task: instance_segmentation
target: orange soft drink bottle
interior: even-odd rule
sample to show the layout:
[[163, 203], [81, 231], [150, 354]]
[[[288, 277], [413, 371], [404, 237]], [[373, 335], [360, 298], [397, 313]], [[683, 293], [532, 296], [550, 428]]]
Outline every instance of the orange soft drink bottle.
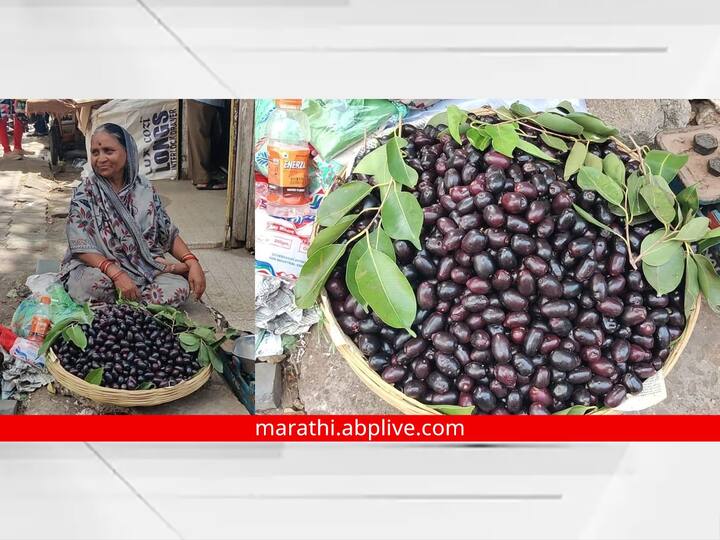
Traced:
[[42, 296], [33, 316], [31, 320], [31, 327], [27, 339], [41, 344], [49, 332], [51, 326], [50, 309], [51, 300], [49, 296]]
[[276, 217], [294, 217], [308, 214], [310, 199], [309, 193], [310, 135], [309, 123], [306, 115], [301, 109], [302, 99], [276, 99], [277, 107], [270, 116], [267, 127], [268, 145], [268, 184], [267, 207], [268, 213]]

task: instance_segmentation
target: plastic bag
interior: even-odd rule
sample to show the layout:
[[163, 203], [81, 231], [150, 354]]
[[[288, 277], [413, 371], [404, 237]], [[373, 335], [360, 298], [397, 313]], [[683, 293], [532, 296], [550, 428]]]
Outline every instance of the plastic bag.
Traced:
[[32, 293], [37, 296], [48, 295], [51, 287], [60, 283], [57, 273], [45, 273], [43, 274], [38, 274], [32, 275], [27, 278], [25, 283]]
[[71, 316], [78, 315], [84, 313], [83, 307], [75, 303], [61, 284], [57, 284], [51, 287], [47, 294], [51, 297], [50, 313], [50, 317], [53, 324], [57, 323]]
[[14, 313], [12, 320], [11, 327], [13, 331], [17, 336], [26, 338], [29, 333], [31, 325], [31, 321], [39, 302], [37, 297], [35, 295], [31, 295], [22, 301]]
[[50, 307], [50, 318], [53, 324], [75, 315], [80, 315], [84, 313], [83, 307], [75, 303], [59, 281], [50, 278], [56, 274], [43, 274], [29, 277], [26, 283], [33, 293], [33, 294], [22, 301], [14, 313], [11, 325], [12, 330], [20, 337], [27, 337], [30, 330], [31, 322], [41, 296], [49, 296], [51, 300]]
[[343, 100], [308, 100], [304, 108], [309, 120], [311, 131], [311, 143], [323, 159], [330, 160], [341, 152], [367, 135], [369, 135], [392, 119], [396, 121], [405, 115], [407, 111], [405, 107], [387, 100], [373, 99], [357, 99]]

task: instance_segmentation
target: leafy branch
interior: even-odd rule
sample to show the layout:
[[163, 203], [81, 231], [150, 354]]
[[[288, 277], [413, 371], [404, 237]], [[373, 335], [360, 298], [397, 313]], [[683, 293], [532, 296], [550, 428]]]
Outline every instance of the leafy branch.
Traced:
[[[615, 138], [616, 147], [637, 165], [637, 170], [628, 174], [625, 164], [616, 154], [610, 153], [602, 159], [590, 151], [590, 143], [601, 143], [616, 135], [618, 131], [591, 114], [574, 111], [568, 102], [562, 102], [552, 111], [536, 112], [516, 101], [510, 108], [486, 111], [500, 118], [500, 122], [484, 120], [482, 113], [471, 119], [469, 114], [451, 106], [447, 113], [447, 131], [461, 144], [463, 132], [472, 145], [483, 151], [491, 143], [494, 149], [510, 158], [516, 147], [542, 160], [556, 162], [556, 158], [523, 138], [528, 131], [537, 132], [548, 150], [567, 153], [563, 177], [568, 181], [574, 179], [580, 189], [594, 191], [609, 203], [610, 210], [624, 220], [624, 231], [617, 231], [577, 205], [573, 205], [576, 212], [584, 219], [620, 238], [627, 246], [628, 260], [633, 268], [641, 268], [646, 279], [659, 295], [675, 291], [685, 277], [685, 313], [690, 316], [700, 290], [714, 311], [720, 312], [720, 278], [707, 258], [694, 250], [693, 246], [699, 242], [697, 251], [702, 252], [720, 243], [720, 229], [709, 230], [709, 219], [698, 215], [699, 201], [695, 186], [688, 187], [676, 195], [668, 185], [687, 162], [688, 157], [664, 151], [637, 147], [633, 150]], [[645, 237], [637, 254], [632, 248], [630, 226], [658, 220], [663, 226]]]
[[[348, 182], [329, 194], [320, 206], [317, 216], [318, 225], [324, 227], [316, 236], [308, 252], [309, 257], [302, 269], [295, 287], [296, 304], [303, 308], [311, 307], [338, 262], [348, 252], [345, 279], [351, 293], [366, 310], [369, 306], [387, 324], [396, 328], [403, 328], [413, 335], [411, 327], [415, 319], [417, 308], [414, 290], [397, 265], [392, 240], [407, 240], [421, 250], [420, 235], [423, 223], [423, 211], [415, 196], [402, 188], [414, 188], [418, 180], [418, 172], [405, 163], [404, 149], [408, 142], [396, 133], [388, 141], [363, 157], [354, 169], [355, 173], [374, 176], [375, 185], [357, 181]], [[374, 213], [361, 230], [343, 242], [342, 237], [364, 211], [370, 211]], [[351, 213], [367, 197], [377, 190], [381, 204]]]

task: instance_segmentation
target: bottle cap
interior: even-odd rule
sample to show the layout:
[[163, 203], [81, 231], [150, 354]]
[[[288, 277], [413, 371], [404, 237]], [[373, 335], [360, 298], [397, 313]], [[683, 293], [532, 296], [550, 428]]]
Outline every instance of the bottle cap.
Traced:
[[275, 102], [276, 106], [282, 108], [289, 108], [300, 109], [302, 105], [302, 99], [276, 99]]

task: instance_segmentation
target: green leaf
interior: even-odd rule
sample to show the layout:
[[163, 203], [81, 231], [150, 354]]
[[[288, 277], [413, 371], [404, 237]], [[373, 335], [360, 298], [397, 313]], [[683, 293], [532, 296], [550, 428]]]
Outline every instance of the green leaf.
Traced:
[[215, 332], [212, 328], [206, 327], [198, 327], [193, 330], [193, 334], [201, 339], [206, 342], [213, 342], [216, 338]]
[[554, 158], [539, 148], [535, 145], [527, 141], [520, 139], [517, 144], [518, 148], [531, 155], [552, 163], [558, 163], [558, 160]]
[[227, 339], [233, 340], [243, 336], [244, 334], [237, 329], [232, 327], [229, 327], [224, 331], [223, 336]]
[[596, 134], [586, 131], [584, 131], [581, 137], [590, 142], [599, 143], [605, 143], [608, 139], [608, 137], [600, 136]]
[[145, 381], [141, 383], [135, 388], [138, 390], [148, 390], [156, 388], [155, 384], [153, 382], [149, 381]]
[[566, 100], [560, 101], [556, 107], [556, 108], [565, 112], [566, 113], [570, 113], [574, 112], [574, 109], [572, 105], [569, 101]]
[[699, 198], [697, 192], [696, 186], [693, 185], [685, 188], [677, 194], [676, 198], [685, 215], [695, 215], [699, 209]]
[[638, 216], [646, 213], [650, 211], [649, 207], [641, 197], [639, 191], [644, 182], [644, 177], [640, 177], [636, 170], [627, 179], [627, 195], [628, 205], [631, 216]]
[[53, 324], [50, 330], [44, 340], [42, 345], [39, 349], [38, 354], [40, 356], [44, 356], [52, 345], [68, 326], [76, 324], [91, 324], [94, 316], [91, 312], [90, 316], [84, 310], [82, 314], [76, 314], [65, 318], [58, 322]]
[[664, 239], [665, 233], [665, 229], [661, 228], [647, 235], [642, 241], [641, 246], [640, 255], [643, 261], [652, 266], [660, 266], [664, 264], [673, 257], [680, 255], [682, 257], [682, 244], [675, 240], [670, 240]]
[[488, 125], [485, 129], [487, 134], [491, 137], [493, 149], [500, 153], [509, 157], [512, 157], [514, 149], [518, 146], [521, 140], [514, 125], [510, 124], [502, 124], [498, 125]]
[[510, 110], [516, 115], [520, 117], [527, 117], [535, 114], [533, 110], [529, 107], [521, 103], [516, 101], [510, 106]]
[[77, 347], [83, 351], [87, 348], [87, 338], [84, 332], [79, 326], [75, 324], [67, 327], [63, 332], [63, 336], [66, 341], [70, 341]]
[[333, 191], [326, 196], [318, 209], [317, 218], [318, 222], [321, 226], [328, 227], [334, 225], [354, 207], [359, 203], [372, 191], [373, 187], [365, 182], [355, 181], [346, 184]]
[[154, 314], [169, 313], [173, 313], [177, 310], [171, 306], [169, 306], [158, 304], [150, 303], [145, 306], [150, 312]]
[[658, 295], [666, 294], [675, 290], [681, 282], [684, 271], [685, 263], [685, 258], [682, 252], [678, 256], [674, 256], [668, 260], [665, 264], [658, 266], [653, 266], [648, 264], [642, 260], [642, 268], [645, 278], [656, 291]]
[[382, 252], [395, 261], [396, 257], [392, 240], [382, 227], [378, 226], [373, 231], [369, 233], [369, 243], [371, 247]]
[[688, 162], [688, 155], [680, 155], [661, 150], [651, 150], [644, 156], [644, 161], [653, 175], [662, 176], [668, 183], [673, 180], [681, 168]]
[[455, 405], [427, 405], [431, 408], [437, 410], [443, 414], [448, 415], [471, 415], [474, 409], [474, 406], [466, 406], [466, 407]]
[[[684, 218], [682, 210], [679, 204], [677, 206], [676, 204], [677, 221], [675, 226], [675, 230], [676, 229], [684, 224]], [[690, 219], [689, 219], [685, 221], [690, 221]], [[688, 218], [690, 217], [689, 215]]]
[[568, 147], [566, 143], [563, 139], [549, 134], [543, 131], [540, 135], [541, 140], [549, 147], [557, 150], [563, 153], [568, 151]]
[[654, 215], [663, 223], [667, 225], [672, 222], [676, 215], [673, 197], [657, 183], [656, 177], [650, 177], [649, 183], [645, 184], [640, 187], [640, 194]]
[[297, 306], [304, 309], [308, 309], [313, 306], [322, 288], [336, 265], [346, 250], [347, 244], [332, 244], [319, 250], [308, 259], [303, 266], [295, 286], [295, 297]]
[[200, 345], [200, 338], [197, 336], [189, 332], [181, 332], [178, 336], [181, 346], [186, 352], [194, 352], [198, 350]]
[[574, 135], [580, 135], [583, 131], [583, 127], [574, 121], [565, 116], [554, 113], [546, 112], [542, 112], [532, 119], [532, 120], [541, 126], [561, 134]]
[[418, 178], [418, 172], [414, 169], [405, 163], [401, 149], [407, 145], [407, 140], [394, 136], [387, 142], [387, 158], [389, 171], [394, 180], [408, 187], [412, 188], [417, 184]]
[[387, 145], [381, 145], [364, 156], [352, 171], [360, 174], [372, 175], [378, 183], [383, 183], [391, 181], [392, 177], [388, 167], [388, 162]]
[[417, 306], [414, 291], [410, 284], [398, 267], [395, 261], [382, 252], [373, 248], [369, 248], [359, 261], [356, 272], [356, 278], [361, 294], [367, 301], [377, 315], [387, 324], [395, 328], [406, 328], [409, 332], [415, 318]]
[[692, 219], [681, 228], [678, 234], [675, 238], [676, 240], [690, 242], [695, 242], [701, 240], [708, 231], [710, 220], [705, 217], [696, 217]]
[[656, 217], [650, 212], [638, 215], [633, 217], [630, 224], [634, 226], [656, 220]]
[[436, 127], [440, 125], [448, 125], [448, 116], [447, 111], [443, 111], [434, 115], [428, 120], [427, 125]]
[[588, 406], [576, 405], [559, 411], [552, 414], [557, 415], [585, 415], [594, 412], [598, 410], [598, 406]]
[[104, 371], [103, 367], [99, 367], [90, 370], [86, 376], [84, 380], [89, 383], [95, 385], [100, 385], [103, 380]]
[[685, 288], [684, 301], [684, 309], [685, 315], [689, 318], [695, 307], [700, 290], [698, 275], [698, 268], [693, 256], [686, 256]]
[[603, 171], [603, 162], [601, 158], [590, 152], [587, 152], [584, 164], [585, 166], [593, 168], [601, 172]]
[[367, 302], [362, 296], [359, 290], [355, 277], [358, 262], [367, 250], [368, 246], [367, 240], [363, 237], [355, 243], [349, 254], [346, 265], [345, 280], [349, 291], [356, 300], [365, 308], [367, 307]]
[[580, 168], [577, 177], [577, 185], [583, 189], [595, 191], [601, 195], [604, 199], [619, 206], [623, 203], [624, 194], [622, 188], [611, 179], [600, 171], [594, 168], [584, 166]]
[[698, 269], [698, 280], [700, 288], [711, 309], [716, 312], [720, 312], [720, 278], [717, 274], [711, 261], [703, 255], [694, 254], [693, 257]]
[[344, 234], [347, 230], [357, 218], [359, 214], [349, 214], [344, 216], [335, 224], [329, 227], [322, 229], [315, 237], [307, 252], [307, 256], [310, 257], [321, 248], [333, 243]]
[[423, 212], [417, 199], [410, 193], [401, 191], [398, 185], [394, 185], [391, 190], [381, 210], [381, 216], [383, 227], [390, 237], [397, 240], [407, 240], [414, 244], [417, 249], [421, 249], [420, 238], [420, 234], [423, 223]]
[[566, 118], [571, 120], [580, 125], [584, 130], [583, 135], [593, 134], [602, 138], [617, 135], [618, 131], [616, 128], [606, 125], [602, 120], [595, 116], [585, 112], [571, 112], [566, 115]]
[[584, 164], [587, 153], [587, 145], [580, 142], [575, 142], [566, 161], [563, 176], [565, 180], [569, 180], [570, 176], [578, 172], [581, 166]]
[[715, 228], [707, 232], [700, 243], [698, 245], [698, 251], [701, 252], [706, 250], [720, 243], [720, 228]]
[[353, 296], [363, 307], [367, 307], [367, 303], [361, 295], [355, 278], [355, 274], [358, 262], [362, 256], [367, 251], [368, 245], [384, 253], [394, 261], [396, 257], [392, 241], [382, 227], [378, 226], [373, 231], [368, 234], [368, 238], [363, 237], [355, 244], [349, 254], [346, 266], [346, 285]]
[[466, 136], [473, 146], [479, 150], [484, 151], [490, 146], [491, 139], [484, 129], [479, 129], [474, 127], [470, 127], [466, 133]]
[[625, 181], [626, 169], [624, 164], [620, 158], [614, 153], [609, 153], [602, 159], [602, 169], [605, 174], [616, 182], [620, 187], [625, 186]]
[[460, 133], [460, 126], [465, 123], [468, 116], [466, 112], [454, 105], [450, 105], [447, 110], [447, 119], [448, 131], [457, 143], [462, 144], [462, 141]]
[[591, 214], [579, 206], [573, 203], [573, 207], [576, 212], [587, 221], [621, 238], [623, 238], [611, 228], [598, 220]]
[[178, 310], [175, 313], [175, 325], [182, 326], [186, 328], [190, 328], [195, 326], [195, 325], [190, 318], [186, 312]]
[[198, 357], [197, 359], [199, 364], [203, 367], [207, 366], [210, 362], [210, 350], [208, 346], [204, 343], [200, 342]]
[[516, 114], [506, 107], [502, 106], [495, 109], [495, 113], [496, 112], [499, 119], [503, 120], [511, 120], [516, 118]]
[[612, 203], [608, 203], [608, 207], [611, 213], [612, 213], [617, 216], [625, 218], [625, 211], [624, 207], [616, 205]]
[[203, 344], [207, 349], [207, 355], [212, 366], [216, 372], [222, 374], [224, 370], [224, 365], [221, 358], [217, 352], [213, 348]]

